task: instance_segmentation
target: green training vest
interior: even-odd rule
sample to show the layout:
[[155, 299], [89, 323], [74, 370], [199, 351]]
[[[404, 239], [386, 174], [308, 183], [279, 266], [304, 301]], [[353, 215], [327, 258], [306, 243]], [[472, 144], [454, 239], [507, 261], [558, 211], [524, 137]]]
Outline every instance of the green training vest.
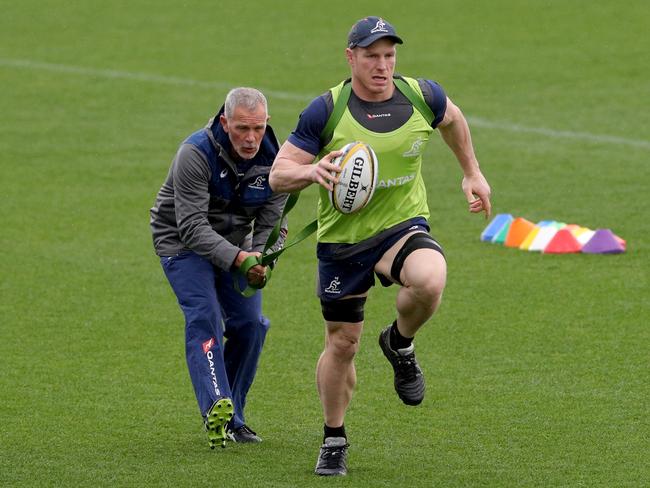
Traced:
[[[405, 88], [399, 83], [403, 80], [396, 78], [394, 81], [402, 93], [412, 101], [420, 102], [414, 108], [412, 115], [402, 127], [387, 133], [375, 133], [361, 126], [352, 116], [346, 105], [340, 119], [333, 129], [332, 138], [318, 155], [319, 159], [331, 151], [339, 149], [349, 142], [361, 141], [370, 145], [377, 155], [379, 168], [376, 188], [371, 202], [362, 210], [353, 214], [343, 214], [335, 210], [329, 200], [328, 192], [321, 186], [319, 196], [317, 241], [325, 243], [356, 243], [373, 236], [385, 229], [414, 217], [429, 217], [426, 190], [421, 174], [422, 155], [433, 130], [431, 126], [432, 114], [415, 79], [402, 77], [409, 85]], [[345, 81], [330, 89], [335, 107]], [[414, 94], [418, 97], [414, 101]]]

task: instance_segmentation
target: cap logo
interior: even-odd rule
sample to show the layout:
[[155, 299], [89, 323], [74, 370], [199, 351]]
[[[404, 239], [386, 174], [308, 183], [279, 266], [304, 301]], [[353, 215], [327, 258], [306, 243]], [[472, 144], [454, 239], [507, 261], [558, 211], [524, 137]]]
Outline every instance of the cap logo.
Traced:
[[380, 18], [373, 29], [372, 28], [371, 33], [382, 32], [387, 32], [389, 31], [385, 28], [386, 24], [383, 20], [384, 19]]

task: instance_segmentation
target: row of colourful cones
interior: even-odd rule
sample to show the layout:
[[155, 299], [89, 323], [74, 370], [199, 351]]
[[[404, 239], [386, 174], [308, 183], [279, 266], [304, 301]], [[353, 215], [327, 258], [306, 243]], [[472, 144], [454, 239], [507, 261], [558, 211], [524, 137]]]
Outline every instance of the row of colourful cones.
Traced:
[[555, 221], [541, 221], [536, 224], [521, 217], [514, 218], [511, 214], [497, 214], [484, 230], [481, 235], [481, 241], [502, 244], [507, 247], [518, 248], [524, 250], [553, 254], [577, 253], [600, 254], [616, 254], [626, 252], [626, 242], [609, 229], [600, 229], [594, 230], [574, 224], [567, 224]]

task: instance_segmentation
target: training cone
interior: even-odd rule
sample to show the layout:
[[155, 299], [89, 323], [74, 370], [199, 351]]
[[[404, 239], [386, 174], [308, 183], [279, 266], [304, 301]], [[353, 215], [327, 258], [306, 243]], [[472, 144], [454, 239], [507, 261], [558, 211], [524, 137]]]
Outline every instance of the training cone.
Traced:
[[571, 230], [567, 228], [559, 229], [543, 250], [543, 253], [548, 254], [554, 254], [579, 253], [582, 247], [571, 231]]
[[493, 243], [502, 244], [504, 243], [512, 222], [512, 220], [508, 221], [507, 221], [499, 231], [493, 238], [491, 242]]
[[535, 224], [523, 218], [519, 217], [512, 221], [507, 235], [503, 244], [507, 247], [519, 247], [526, 238], [535, 227]]
[[615, 234], [614, 235], [614, 236], [619, 243], [620, 243], [623, 248], [624, 252], [626, 249], [626, 241], [620, 237]]
[[535, 225], [531, 231], [528, 234], [522, 243], [520, 244], [519, 249], [528, 251], [532, 243], [538, 234], [541, 229], [542, 228], [537, 225]]
[[558, 231], [557, 227], [553, 224], [547, 224], [541, 228], [533, 240], [528, 248], [529, 251], [543, 251], [554, 236]]
[[590, 240], [583, 246], [582, 251], [583, 253], [594, 254], [617, 254], [625, 252], [625, 246], [621, 241], [623, 240], [614, 235], [610, 229], [597, 229]]
[[578, 226], [576, 228], [572, 229], [571, 230], [573, 234], [576, 238], [580, 236], [582, 234], [586, 232], [590, 231], [590, 229], [586, 227]]
[[480, 239], [481, 241], [492, 242], [495, 237], [497, 236], [504, 226], [513, 220], [513, 216], [510, 214], [497, 214], [494, 218], [481, 234]]
[[585, 231], [580, 233], [581, 234], [576, 235], [576, 238], [581, 245], [583, 246], [594, 236], [595, 232], [593, 230], [585, 228]]
[[573, 235], [577, 237], [576, 234], [578, 232], [583, 228], [579, 225], [575, 224], [567, 224], [564, 228], [568, 229]]

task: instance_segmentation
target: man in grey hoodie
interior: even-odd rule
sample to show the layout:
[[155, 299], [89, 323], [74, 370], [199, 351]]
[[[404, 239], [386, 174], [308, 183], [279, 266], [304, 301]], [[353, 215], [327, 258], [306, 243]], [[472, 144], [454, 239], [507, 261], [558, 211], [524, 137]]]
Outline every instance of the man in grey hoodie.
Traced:
[[[266, 99], [262, 93], [252, 88], [235, 88], [228, 93], [224, 105], [206, 127], [190, 135], [181, 145], [173, 161], [166, 180], [158, 193], [154, 207], [150, 211], [154, 248], [185, 317], [186, 358], [191, 379], [212, 449], [219, 441], [223, 447], [227, 438], [236, 442], [261, 442], [261, 438], [246, 425], [244, 414], [246, 396], [254, 378], [269, 322], [262, 314], [261, 290], [248, 297], [239, 293], [234, 287], [259, 286], [265, 281], [266, 266], [254, 265], [243, 277], [238, 268], [247, 257], [260, 255], [273, 228], [280, 221], [287, 194], [274, 194], [268, 182], [269, 171], [279, 148], [277, 140], [270, 126]], [[287, 233], [284, 221], [279, 240], [272, 248], [280, 247]]]

